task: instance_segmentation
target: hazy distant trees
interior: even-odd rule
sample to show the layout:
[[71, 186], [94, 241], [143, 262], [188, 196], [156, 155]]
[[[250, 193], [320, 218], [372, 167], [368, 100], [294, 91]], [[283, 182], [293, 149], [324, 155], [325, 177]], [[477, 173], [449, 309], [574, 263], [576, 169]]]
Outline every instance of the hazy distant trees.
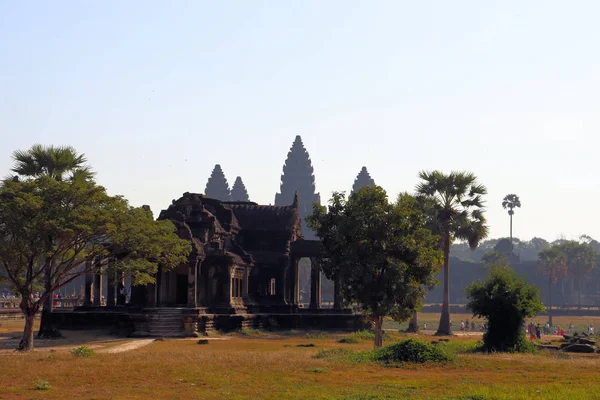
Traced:
[[512, 221], [514, 213], [514, 208], [521, 208], [521, 203], [519, 197], [515, 194], [507, 194], [503, 200], [502, 205], [504, 209], [508, 209], [508, 213], [510, 218], [510, 240], [512, 244], [513, 235], [512, 231], [513, 231], [512, 227], [513, 225]]
[[551, 308], [552, 304], [551, 290], [553, 285], [560, 279], [562, 279], [566, 276], [567, 272], [566, 256], [560, 248], [553, 246], [554, 247], [544, 249], [539, 254], [537, 267], [539, 272], [548, 278], [548, 296], [547, 311], [549, 318], [549, 322], [551, 326], [553, 325]]
[[486, 187], [478, 182], [475, 175], [470, 172], [452, 172], [448, 174], [438, 171], [421, 171], [418, 176], [422, 180], [416, 187], [416, 193], [432, 205], [429, 211], [433, 216], [435, 224], [433, 231], [441, 237], [441, 244], [444, 254], [443, 297], [441, 317], [437, 334], [451, 334], [449, 306], [449, 269], [450, 247], [453, 240], [457, 239], [466, 241], [471, 249], [475, 249], [478, 245], [488, 234], [488, 227], [484, 216], [483, 197], [487, 192]]

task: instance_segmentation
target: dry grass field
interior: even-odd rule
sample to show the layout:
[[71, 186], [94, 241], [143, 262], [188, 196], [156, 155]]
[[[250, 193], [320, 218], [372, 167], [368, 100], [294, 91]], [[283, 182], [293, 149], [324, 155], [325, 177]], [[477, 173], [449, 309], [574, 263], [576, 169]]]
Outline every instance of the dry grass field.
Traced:
[[[75, 344], [54, 343], [59, 347], [47, 347], [25, 354], [0, 351], [0, 399], [298, 399], [562, 399], [600, 399], [598, 376], [600, 355], [573, 355], [561, 353], [540, 352], [534, 355], [516, 355], [504, 354], [488, 355], [459, 352], [454, 360], [448, 363], [419, 365], [407, 364], [388, 367], [375, 363], [354, 363], [342, 360], [314, 357], [320, 350], [341, 347], [358, 351], [371, 349], [373, 342], [363, 341], [353, 344], [340, 344], [335, 340], [346, 335], [308, 334], [302, 332], [284, 333], [260, 333], [223, 335], [202, 345], [191, 339], [157, 341], [134, 350], [113, 354], [101, 350], [89, 358], [74, 357], [69, 351]], [[102, 349], [122, 345], [123, 341], [109, 342], [94, 339], [93, 335], [88, 337], [90, 346]], [[450, 338], [457, 346], [480, 338], [466, 335]], [[46, 381], [51, 386], [49, 390], [37, 390], [34, 383], [39, 380]], [[389, 342], [404, 337], [393, 333]], [[5, 327], [0, 334], [6, 336], [9, 329]], [[436, 340], [431, 336], [421, 336], [428, 340]], [[311, 343], [315, 347], [297, 347]]]

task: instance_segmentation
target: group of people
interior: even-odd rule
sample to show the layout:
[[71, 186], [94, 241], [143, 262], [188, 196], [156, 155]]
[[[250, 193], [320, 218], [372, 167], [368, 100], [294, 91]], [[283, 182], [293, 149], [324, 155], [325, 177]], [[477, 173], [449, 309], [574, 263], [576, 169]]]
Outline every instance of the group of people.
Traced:
[[[565, 335], [565, 331], [558, 325], [552, 327], [548, 321], [543, 327], [539, 323], [535, 324], [532, 322], [530, 322], [525, 329], [527, 334], [529, 334], [529, 339], [532, 340], [541, 339], [542, 335], [552, 335], [561, 336]], [[588, 327], [588, 334], [592, 336], [595, 332], [594, 327], [591, 323]], [[570, 335], [574, 333], [574, 326], [571, 322], [568, 327], [568, 334]]]
[[[468, 319], [464, 321], [462, 320], [461, 319], [460, 326], [460, 331], [463, 332], [467, 332], [471, 331], [472, 332], [476, 332], [476, 325], [474, 320], [470, 320], [472, 321], [470, 323]], [[487, 325], [485, 323], [481, 322], [479, 325], [479, 331], [484, 333], [487, 329]]]

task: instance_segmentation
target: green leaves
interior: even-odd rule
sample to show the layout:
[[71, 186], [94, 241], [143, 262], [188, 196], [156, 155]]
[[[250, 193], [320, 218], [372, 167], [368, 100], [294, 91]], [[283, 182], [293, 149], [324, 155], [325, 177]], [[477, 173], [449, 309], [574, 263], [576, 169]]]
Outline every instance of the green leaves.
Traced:
[[334, 193], [327, 208], [318, 205], [314, 206], [313, 215], [308, 218], [309, 225], [322, 240], [324, 253], [321, 266], [327, 278], [340, 278], [344, 298], [358, 302], [367, 313], [374, 316], [390, 315], [399, 320], [405, 320], [410, 317], [412, 309], [418, 309], [426, 290], [436, 283], [435, 276], [441, 263], [442, 255], [438, 248], [439, 238], [424, 227], [426, 216], [422, 211], [416, 198], [406, 194], [401, 195], [395, 204], [389, 203], [386, 193], [380, 186], [363, 187], [351, 195], [347, 201], [342, 193]]
[[483, 282], [474, 282], [465, 289], [469, 300], [467, 307], [477, 316], [487, 318], [489, 326], [488, 331], [484, 336], [484, 347], [489, 351], [519, 351], [523, 340], [523, 324], [526, 318], [535, 316], [539, 312], [543, 312], [544, 308], [540, 300], [539, 291], [536, 286], [527, 284], [524, 279], [519, 279], [511, 268], [505, 267], [501, 268], [493, 268], [488, 279]]
[[432, 229], [442, 233], [446, 233], [450, 239], [455, 238], [467, 241], [472, 249], [476, 248], [480, 241], [487, 237], [488, 227], [483, 211], [484, 206], [483, 195], [488, 194], [485, 186], [478, 183], [474, 174], [470, 172], [452, 172], [448, 174], [435, 170], [433, 171], [421, 171], [418, 176], [423, 180], [416, 187], [417, 195], [424, 198], [423, 203], [429, 203], [429, 212], [433, 214], [431, 219], [437, 227]]
[[[55, 290], [82, 274], [106, 268], [131, 274], [134, 283], [146, 283], [151, 281], [159, 263], [167, 269], [187, 260], [192, 247], [187, 241], [179, 239], [171, 222], [165, 221], [154, 221], [150, 211], [130, 207], [124, 198], [108, 196], [104, 188], [86, 180], [59, 181], [48, 176], [42, 176], [37, 179], [18, 182], [7, 181], [0, 189], [0, 268], [4, 277], [10, 281], [25, 299], [41, 282], [46, 268], [50, 268], [53, 285], [50, 291]], [[39, 303], [43, 302], [44, 293]]]

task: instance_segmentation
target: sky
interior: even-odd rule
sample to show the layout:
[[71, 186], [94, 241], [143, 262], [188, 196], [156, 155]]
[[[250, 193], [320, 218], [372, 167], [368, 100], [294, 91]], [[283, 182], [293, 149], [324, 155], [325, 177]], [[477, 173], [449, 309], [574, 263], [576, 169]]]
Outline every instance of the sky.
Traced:
[[12, 152], [38, 143], [73, 146], [86, 155], [98, 178], [111, 194], [123, 194], [134, 206], [149, 204], [156, 215], [184, 192], [202, 193], [214, 165], [220, 163], [230, 184], [241, 175], [252, 201], [271, 205], [279, 188], [283, 164], [296, 135], [300, 135], [312, 159], [318, 191], [325, 202], [333, 191], [349, 191], [363, 164], [393, 200], [400, 191], [414, 191], [420, 170], [470, 170], [488, 189], [486, 208], [491, 237], [508, 236], [509, 218], [501, 206], [504, 195], [516, 192], [523, 205], [514, 215], [515, 237], [575, 238], [584, 233], [600, 239], [598, 152], [600, 145], [600, 28], [597, 23], [600, 1], [353, 1], [154, 1], [128, 0], [39, 2], [0, 0], [0, 176], [10, 173]]

